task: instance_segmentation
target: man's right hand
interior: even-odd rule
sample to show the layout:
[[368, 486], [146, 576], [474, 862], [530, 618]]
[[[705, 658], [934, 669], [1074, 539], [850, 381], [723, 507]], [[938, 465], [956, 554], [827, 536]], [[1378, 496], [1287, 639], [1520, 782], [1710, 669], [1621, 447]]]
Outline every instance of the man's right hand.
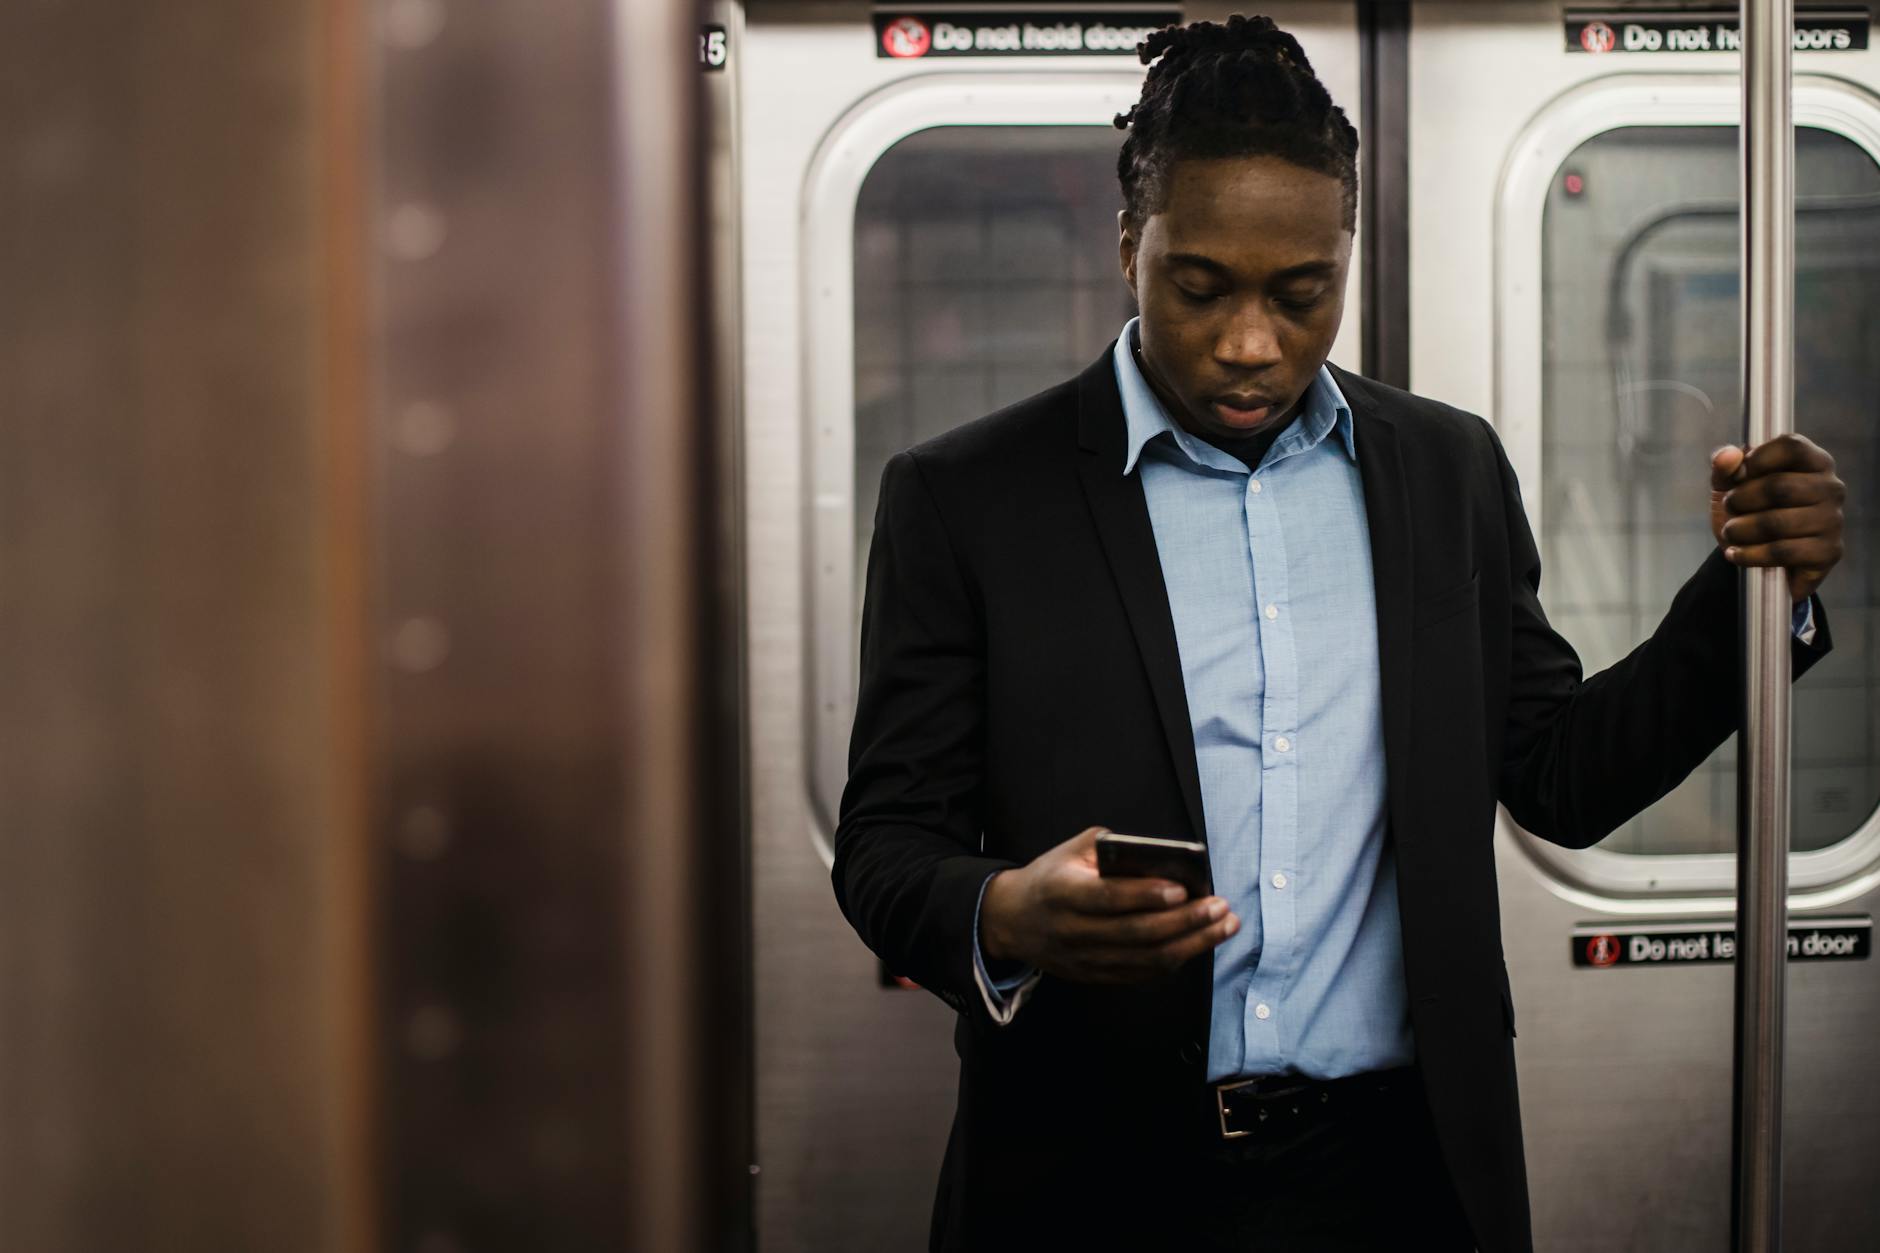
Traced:
[[1016, 869], [1001, 871], [987, 885], [980, 908], [980, 944], [983, 955], [990, 960], [1013, 960], [1071, 981], [1101, 983], [1142, 982], [1170, 972], [1221, 943], [1238, 930], [1239, 922], [1218, 895], [1189, 903], [1184, 888], [1167, 880], [1142, 878], [1103, 878], [1098, 874], [1095, 840], [1104, 827], [1092, 827]]

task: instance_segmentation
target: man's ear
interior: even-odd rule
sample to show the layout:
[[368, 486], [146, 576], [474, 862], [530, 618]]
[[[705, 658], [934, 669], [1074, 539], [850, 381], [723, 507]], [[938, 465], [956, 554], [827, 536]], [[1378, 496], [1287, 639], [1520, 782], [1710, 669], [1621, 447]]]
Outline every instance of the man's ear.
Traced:
[[1139, 243], [1126, 209], [1118, 212], [1119, 238], [1119, 258], [1123, 275], [1132, 294], [1136, 289], [1136, 263]]

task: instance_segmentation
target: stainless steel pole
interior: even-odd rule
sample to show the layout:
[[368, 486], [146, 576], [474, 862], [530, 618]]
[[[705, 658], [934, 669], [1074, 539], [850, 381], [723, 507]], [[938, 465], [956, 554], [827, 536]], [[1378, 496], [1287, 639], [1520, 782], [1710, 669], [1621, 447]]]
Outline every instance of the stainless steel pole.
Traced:
[[[1781, 1102], [1786, 966], [1786, 887], [1789, 838], [1790, 604], [1786, 575], [1779, 569], [1758, 569], [1744, 576], [1745, 714], [1739, 748], [1735, 1199], [1736, 1248], [1744, 1253], [1775, 1253], [1781, 1242]], [[1794, 154], [1792, 115], [1793, 0], [1745, 0], [1742, 10], [1742, 323], [1747, 446], [1751, 448], [1793, 430]]]

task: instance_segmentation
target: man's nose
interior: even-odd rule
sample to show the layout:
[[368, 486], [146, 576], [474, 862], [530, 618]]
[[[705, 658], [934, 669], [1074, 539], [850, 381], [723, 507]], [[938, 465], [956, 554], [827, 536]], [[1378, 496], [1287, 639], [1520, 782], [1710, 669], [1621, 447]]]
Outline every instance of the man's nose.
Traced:
[[1238, 311], [1216, 343], [1214, 356], [1220, 364], [1247, 371], [1258, 371], [1278, 364], [1282, 360], [1279, 340], [1270, 312], [1257, 303]]

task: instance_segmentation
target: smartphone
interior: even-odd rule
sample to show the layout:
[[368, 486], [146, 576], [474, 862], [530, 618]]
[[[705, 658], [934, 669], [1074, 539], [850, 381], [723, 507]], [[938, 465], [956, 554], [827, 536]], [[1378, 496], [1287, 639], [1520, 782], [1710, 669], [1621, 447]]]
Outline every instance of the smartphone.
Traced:
[[1098, 872], [1105, 877], [1141, 877], [1167, 879], [1183, 886], [1193, 901], [1209, 896], [1210, 878], [1206, 844], [1198, 842], [1104, 832], [1096, 837]]

